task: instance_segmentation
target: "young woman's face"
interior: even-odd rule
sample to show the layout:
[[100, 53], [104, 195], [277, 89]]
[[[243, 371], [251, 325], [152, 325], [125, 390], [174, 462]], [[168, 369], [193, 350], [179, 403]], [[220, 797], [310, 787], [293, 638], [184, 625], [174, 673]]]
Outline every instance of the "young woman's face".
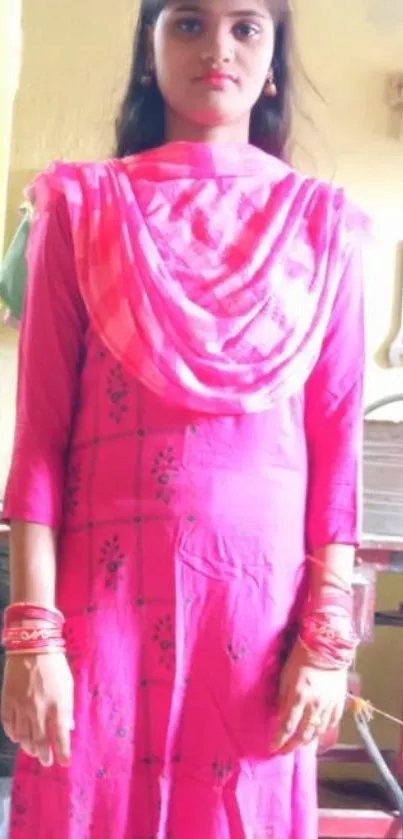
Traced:
[[166, 104], [167, 111], [183, 121], [210, 128], [244, 122], [249, 123], [250, 112], [261, 94], [270, 70], [274, 49], [275, 27], [266, 0], [181, 0], [168, 0], [155, 25], [152, 35], [152, 59], [158, 85]]

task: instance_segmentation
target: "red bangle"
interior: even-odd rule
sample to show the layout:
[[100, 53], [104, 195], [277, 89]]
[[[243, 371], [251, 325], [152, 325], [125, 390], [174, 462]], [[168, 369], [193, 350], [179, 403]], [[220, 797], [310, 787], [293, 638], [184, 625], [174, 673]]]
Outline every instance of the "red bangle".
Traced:
[[32, 620], [51, 624], [52, 626], [62, 627], [64, 623], [64, 615], [57, 609], [51, 609], [34, 604], [24, 603], [15, 603], [7, 607], [4, 612], [4, 624], [7, 628], [14, 624], [22, 624], [20, 622]]
[[47, 646], [43, 648], [37, 649], [31, 649], [27, 648], [15, 650], [7, 651], [7, 657], [19, 656], [34, 656], [41, 655], [62, 654], [66, 653], [65, 647], [52, 645], [53, 646]]
[[3, 634], [2, 639], [6, 653], [16, 653], [24, 651], [28, 651], [33, 653], [40, 652], [49, 648], [63, 650], [67, 649], [62, 635], [50, 637], [32, 637], [32, 633], [30, 633], [31, 638], [22, 634], [20, 638], [14, 637], [12, 640]]
[[23, 650], [29, 651], [33, 653], [42, 651], [50, 648], [55, 649], [65, 650], [66, 646], [63, 639], [49, 639], [40, 642], [30, 643], [28, 642], [24, 644], [23, 643], [15, 644], [5, 648], [6, 654], [11, 654], [19, 652]]
[[2, 633], [2, 643], [5, 648], [9, 649], [23, 645], [39, 644], [53, 640], [59, 641], [62, 637], [61, 630], [55, 627], [51, 628], [39, 627], [15, 627], [11, 629], [5, 628]]
[[325, 666], [336, 668], [350, 667], [353, 662], [357, 645], [357, 639], [354, 634], [351, 621], [346, 614], [341, 616], [329, 613], [316, 612], [304, 619], [301, 625], [299, 636], [303, 645], [317, 661], [322, 661]]

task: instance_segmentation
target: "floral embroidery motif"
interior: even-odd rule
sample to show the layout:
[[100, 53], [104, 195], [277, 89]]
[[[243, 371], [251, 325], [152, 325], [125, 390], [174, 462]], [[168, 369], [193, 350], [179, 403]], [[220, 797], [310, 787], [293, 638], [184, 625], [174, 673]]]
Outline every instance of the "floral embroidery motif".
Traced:
[[79, 503], [79, 494], [81, 482], [81, 475], [80, 462], [73, 459], [69, 464], [65, 487], [64, 504], [66, 514], [71, 516], [75, 514]]
[[106, 577], [105, 582], [106, 587], [116, 592], [119, 584], [123, 577], [121, 570], [126, 563], [127, 557], [121, 549], [119, 537], [116, 533], [110, 538], [105, 540], [101, 548], [101, 557], [99, 561], [105, 568]]
[[175, 655], [175, 638], [171, 615], [168, 614], [161, 618], [160, 618], [155, 626], [153, 640], [159, 647], [160, 652], [159, 663], [164, 666], [167, 670], [171, 670], [174, 665]]
[[126, 741], [134, 744], [135, 740], [135, 730], [131, 718], [131, 710], [132, 705], [129, 699], [127, 706], [122, 707], [122, 701], [111, 699], [109, 718], [109, 727], [111, 731], [114, 731], [116, 738], [122, 741]]
[[230, 761], [214, 760], [211, 765], [213, 777], [216, 783], [221, 785], [225, 783], [232, 773], [233, 769], [232, 765]]
[[174, 449], [171, 445], [166, 448], [159, 450], [154, 459], [153, 466], [150, 472], [155, 476], [157, 483], [157, 488], [156, 497], [160, 500], [169, 505], [176, 491], [173, 485], [178, 475], [178, 468], [175, 460]]
[[247, 652], [247, 647], [245, 642], [242, 642], [238, 645], [236, 645], [231, 642], [227, 643], [227, 651], [230, 657], [234, 663], [238, 662], [243, 658], [244, 658]]
[[107, 381], [107, 387], [106, 391], [110, 401], [111, 405], [109, 416], [118, 424], [122, 421], [124, 415], [128, 410], [127, 398], [129, 391], [129, 385], [121, 364], [117, 364], [109, 370]]
[[20, 785], [18, 784], [14, 786], [12, 798], [11, 823], [13, 828], [22, 828], [26, 825], [25, 818], [29, 809]]
[[151, 766], [151, 765], [159, 763], [159, 759], [151, 755], [145, 755], [144, 757], [139, 760], [140, 764], [143, 764], [147, 766]]
[[71, 797], [69, 806], [70, 812], [70, 819], [77, 824], [86, 828], [90, 828], [90, 816], [91, 810], [86, 792], [83, 788], [80, 788], [73, 792]]

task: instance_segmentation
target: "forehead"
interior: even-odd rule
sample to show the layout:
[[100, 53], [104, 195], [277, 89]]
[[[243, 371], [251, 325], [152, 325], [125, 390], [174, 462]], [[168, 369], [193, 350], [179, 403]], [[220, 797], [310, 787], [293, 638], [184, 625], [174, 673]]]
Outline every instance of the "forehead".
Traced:
[[195, 12], [207, 14], [212, 13], [215, 15], [228, 15], [232, 14], [241, 15], [258, 15], [268, 17], [272, 17], [275, 21], [279, 20], [287, 5], [286, 0], [167, 0], [163, 5], [166, 10], [190, 12]]

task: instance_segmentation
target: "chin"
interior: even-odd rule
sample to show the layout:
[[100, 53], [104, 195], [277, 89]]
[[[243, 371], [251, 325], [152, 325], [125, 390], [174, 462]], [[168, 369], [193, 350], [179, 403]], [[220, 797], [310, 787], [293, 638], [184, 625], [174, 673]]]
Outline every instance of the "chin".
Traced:
[[240, 114], [228, 109], [211, 107], [198, 110], [188, 114], [187, 118], [195, 124], [208, 128], [214, 128], [232, 124], [240, 119]]

